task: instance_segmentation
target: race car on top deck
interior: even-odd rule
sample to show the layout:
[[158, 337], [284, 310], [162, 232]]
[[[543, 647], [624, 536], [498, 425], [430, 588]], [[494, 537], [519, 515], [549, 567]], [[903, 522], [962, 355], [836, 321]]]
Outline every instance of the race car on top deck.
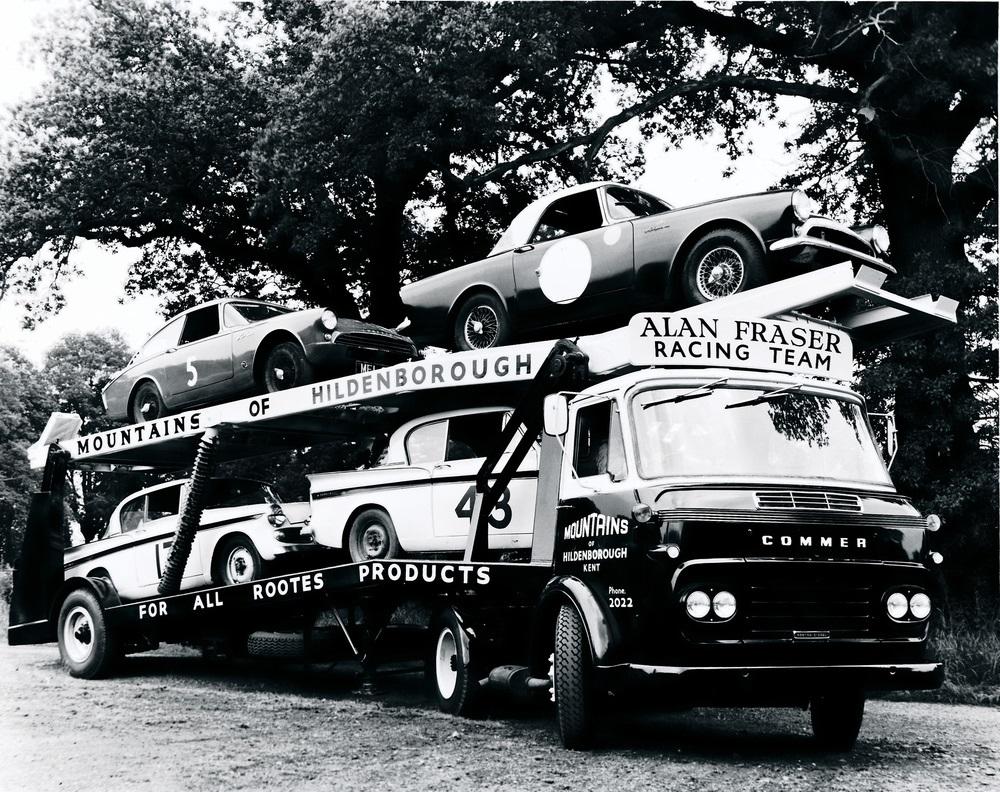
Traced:
[[418, 356], [412, 341], [393, 331], [367, 322], [337, 317], [332, 310], [314, 309], [295, 311], [279, 305], [248, 299], [220, 299], [190, 309], [173, 318], [149, 338], [124, 369], [106, 385], [101, 396], [109, 416], [138, 423], [153, 420], [173, 411], [229, 400], [243, 394], [283, 390], [312, 382], [317, 378], [349, 374], [409, 360]]
[[486, 258], [406, 285], [400, 290], [407, 317], [400, 327], [419, 343], [464, 350], [504, 345], [518, 335], [562, 333], [562, 329], [614, 318], [626, 319], [643, 310], [659, 310], [708, 302], [810, 269], [847, 260], [892, 273], [893, 269], [883, 260], [889, 249], [888, 233], [880, 225], [854, 229], [815, 213], [812, 201], [800, 190], [771, 191], [676, 208], [645, 192], [606, 181], [569, 187], [536, 200], [517, 215]]

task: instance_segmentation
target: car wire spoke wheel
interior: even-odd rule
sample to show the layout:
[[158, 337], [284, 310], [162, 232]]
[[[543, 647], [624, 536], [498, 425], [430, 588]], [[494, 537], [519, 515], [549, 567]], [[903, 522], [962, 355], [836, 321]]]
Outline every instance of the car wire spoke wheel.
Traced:
[[63, 642], [66, 653], [74, 663], [85, 663], [90, 657], [94, 649], [94, 626], [89, 612], [83, 606], [76, 606], [68, 614], [63, 625]]
[[234, 584], [249, 582], [254, 579], [255, 571], [255, 560], [249, 548], [241, 545], [233, 548], [227, 557], [226, 570], [229, 581]]
[[696, 275], [697, 288], [703, 297], [709, 301], [729, 296], [738, 292], [744, 280], [745, 268], [742, 256], [732, 247], [719, 247], [711, 250], [702, 257], [697, 266]]
[[470, 348], [477, 349], [486, 349], [495, 345], [499, 336], [500, 320], [495, 310], [490, 305], [480, 304], [472, 308], [467, 317], [464, 326], [464, 333], [465, 339]]

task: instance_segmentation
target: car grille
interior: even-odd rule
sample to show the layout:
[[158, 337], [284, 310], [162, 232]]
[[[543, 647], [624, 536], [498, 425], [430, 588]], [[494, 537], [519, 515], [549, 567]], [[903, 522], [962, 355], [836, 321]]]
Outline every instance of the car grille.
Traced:
[[856, 495], [809, 491], [769, 491], [754, 493], [758, 508], [765, 509], [802, 509], [842, 511], [860, 513], [862, 509], [860, 498]]
[[336, 343], [349, 348], [377, 352], [385, 352], [405, 357], [415, 357], [415, 348], [411, 341], [398, 336], [371, 332], [346, 332], [337, 336]]
[[749, 602], [746, 617], [746, 639], [767, 640], [819, 637], [834, 639], [863, 638], [873, 631], [873, 588], [870, 583], [830, 579], [822, 580], [755, 583], [749, 586]]
[[828, 225], [820, 221], [813, 220], [813, 224], [806, 232], [806, 236], [822, 239], [845, 247], [849, 249], [872, 255], [873, 251], [869, 245], [855, 233], [832, 225]]

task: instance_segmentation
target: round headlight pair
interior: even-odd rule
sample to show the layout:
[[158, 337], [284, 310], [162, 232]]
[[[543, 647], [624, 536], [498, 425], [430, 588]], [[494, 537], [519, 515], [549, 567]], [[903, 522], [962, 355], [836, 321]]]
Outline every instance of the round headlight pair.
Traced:
[[927, 618], [931, 611], [931, 601], [927, 594], [920, 592], [914, 594], [908, 598], [901, 592], [894, 592], [886, 599], [886, 609], [889, 616], [895, 620], [901, 620], [906, 618], [908, 614], [915, 620], [922, 620]]
[[890, 247], [890, 240], [888, 232], [886, 228], [880, 225], [876, 225], [872, 228], [871, 235], [872, 244], [876, 252], [882, 255], [888, 254]]
[[720, 620], [727, 620], [735, 614], [736, 608], [736, 601], [734, 595], [727, 591], [719, 591], [711, 599], [705, 591], [695, 590], [688, 594], [685, 601], [685, 607], [688, 614], [692, 619], [701, 620], [707, 618], [711, 612]]
[[331, 310], [327, 309], [320, 315], [320, 322], [325, 329], [329, 331], [332, 331], [336, 329], [338, 321], [336, 314]]

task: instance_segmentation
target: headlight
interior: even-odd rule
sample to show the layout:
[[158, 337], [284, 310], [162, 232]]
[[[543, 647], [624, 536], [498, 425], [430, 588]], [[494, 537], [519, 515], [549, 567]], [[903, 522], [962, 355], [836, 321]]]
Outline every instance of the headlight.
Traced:
[[888, 232], [886, 228], [880, 225], [876, 225], [872, 228], [871, 237], [873, 246], [878, 253], [884, 255], [889, 252], [890, 244], [890, 240]]
[[732, 617], [736, 611], [736, 601], [734, 595], [727, 591], [719, 591], [713, 598], [712, 605], [715, 616], [720, 619], [726, 620]]
[[691, 618], [698, 620], [704, 619], [709, 613], [711, 609], [711, 601], [707, 593], [703, 591], [697, 590], [687, 594], [685, 606], [688, 614]]
[[931, 514], [926, 517], [926, 530], [933, 532], [939, 530], [942, 523], [940, 517], [935, 514]]
[[899, 620], [904, 619], [908, 611], [909, 604], [905, 595], [900, 592], [895, 592], [887, 598], [886, 605], [888, 615], [895, 620]]
[[931, 609], [931, 601], [927, 594], [923, 593], [916, 593], [909, 599], [909, 610], [914, 619], [921, 620], [925, 619], [930, 615]]
[[810, 218], [815, 212], [815, 204], [803, 190], [795, 190], [792, 195], [792, 208], [795, 215], [799, 222], [804, 222]]
[[337, 326], [337, 315], [331, 310], [325, 310], [321, 315], [320, 322], [326, 330], [331, 331], [335, 330]]

